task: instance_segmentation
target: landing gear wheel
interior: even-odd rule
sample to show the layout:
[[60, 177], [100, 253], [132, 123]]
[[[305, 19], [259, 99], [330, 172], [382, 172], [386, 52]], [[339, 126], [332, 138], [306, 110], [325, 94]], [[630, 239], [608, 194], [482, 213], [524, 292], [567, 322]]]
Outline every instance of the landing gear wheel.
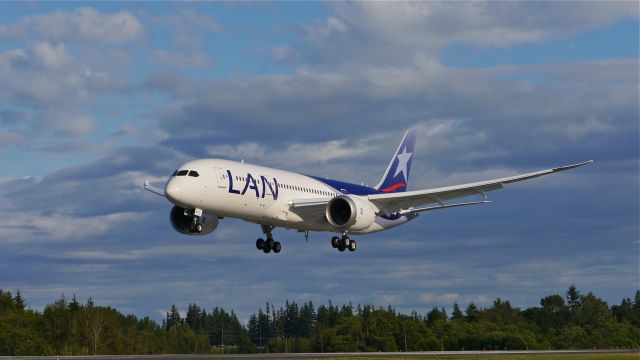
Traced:
[[256, 241], [256, 248], [259, 250], [263, 250], [265, 247], [265, 243], [264, 239], [260, 238], [259, 237]]
[[201, 223], [197, 223], [194, 228], [195, 233], [201, 233], [203, 229], [203, 227]]
[[268, 253], [272, 250], [266, 246], [262, 249], [264, 253]]
[[278, 253], [280, 252], [282, 247], [280, 242], [275, 242], [274, 245], [273, 249], [274, 253]]
[[356, 242], [353, 240], [351, 240], [348, 246], [349, 247], [347, 247], [350, 252], [354, 252], [356, 249]]
[[338, 249], [340, 252], [344, 252], [346, 248], [344, 245], [344, 243], [343, 245], [342, 243], [338, 245]]
[[334, 235], [331, 239], [331, 246], [334, 248], [338, 248], [339, 243], [340, 239], [339, 237], [335, 236]]
[[344, 236], [342, 240], [343, 244], [344, 247], [347, 248], [349, 247], [351, 241], [349, 237], [345, 236]]
[[265, 248], [268, 248], [270, 250], [274, 249], [275, 243], [275, 241], [271, 238], [267, 238], [266, 242], [265, 243]]

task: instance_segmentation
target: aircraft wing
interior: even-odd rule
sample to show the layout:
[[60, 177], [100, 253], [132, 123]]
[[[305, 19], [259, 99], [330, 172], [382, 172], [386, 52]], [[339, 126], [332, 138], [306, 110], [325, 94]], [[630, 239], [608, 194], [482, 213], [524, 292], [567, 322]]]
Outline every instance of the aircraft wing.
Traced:
[[144, 189], [153, 193], [164, 197], [165, 195], [163, 190], [158, 188], [151, 185], [150, 185], [149, 181], [147, 181], [145, 180], [143, 184]]
[[[554, 173], [571, 169], [593, 162], [594, 161], [590, 160], [581, 163], [554, 168], [535, 172], [502, 178], [460, 185], [405, 192], [384, 194], [375, 194], [367, 196], [368, 200], [380, 209], [380, 213], [385, 214], [400, 212], [404, 214], [456, 206], [468, 205], [487, 202], [482, 201], [449, 205], [445, 204], [444, 201], [478, 194], [484, 196], [486, 192], [503, 188], [507, 184], [530, 179]], [[440, 204], [437, 206], [422, 208], [417, 208], [417, 206], [432, 204]]]
[[331, 198], [327, 197], [328, 198], [306, 199], [298, 199], [289, 201], [288, 204], [291, 212], [292, 212], [299, 216], [306, 221], [315, 222], [320, 222], [325, 221], [325, 210], [327, 205]]

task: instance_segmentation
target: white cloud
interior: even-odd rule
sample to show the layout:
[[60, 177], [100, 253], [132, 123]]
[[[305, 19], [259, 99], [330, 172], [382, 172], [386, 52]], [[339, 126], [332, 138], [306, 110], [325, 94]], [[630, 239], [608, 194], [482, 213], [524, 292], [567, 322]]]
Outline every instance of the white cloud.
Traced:
[[434, 303], [439, 304], [452, 304], [460, 299], [460, 295], [457, 293], [437, 293], [428, 292], [420, 294], [420, 298], [424, 304], [432, 304]]
[[222, 157], [232, 159], [252, 159], [296, 166], [312, 162], [328, 162], [339, 159], [352, 159], [357, 158], [375, 148], [366, 141], [359, 140], [354, 142], [349, 142], [346, 140], [332, 140], [322, 143], [293, 143], [289, 145], [284, 149], [268, 149], [258, 143], [252, 142], [247, 142], [236, 145], [219, 145], [207, 147], [207, 151], [209, 155]]
[[108, 252], [99, 250], [78, 250], [76, 251], [71, 251], [63, 254], [60, 258], [69, 259], [74, 259], [87, 261], [102, 260], [110, 260], [114, 261], [127, 260], [134, 260], [138, 258], [133, 254]]
[[45, 67], [52, 68], [57, 68], [61, 67], [65, 65], [70, 61], [71, 57], [63, 43], [60, 43], [53, 45], [47, 42], [39, 42], [33, 45], [33, 50], [36, 57]]
[[26, 38], [33, 32], [37, 33], [41, 39], [59, 41], [80, 39], [110, 43], [120, 43], [129, 41], [139, 38], [143, 32], [143, 25], [130, 11], [122, 11], [111, 14], [101, 13], [90, 7], [82, 7], [72, 11], [61, 10], [47, 14], [26, 16], [14, 25], [0, 26], [0, 38], [11, 39]]
[[195, 29], [208, 31], [211, 32], [218, 32], [223, 30], [223, 26], [210, 16], [205, 14], [199, 13], [190, 9], [182, 9], [177, 17], [173, 19], [173, 24], [181, 23]]
[[195, 52], [175, 51], [171, 52], [163, 49], [156, 49], [153, 54], [155, 60], [166, 65], [188, 68], [207, 68], [212, 66], [213, 62], [207, 54], [202, 52]]
[[74, 116], [60, 122], [56, 128], [56, 131], [64, 134], [76, 136], [81, 136], [86, 135], [93, 131], [97, 126], [96, 120], [91, 117], [87, 116], [80, 115], [78, 116]]
[[288, 65], [293, 65], [297, 62], [301, 60], [301, 55], [293, 48], [289, 46], [277, 46], [271, 49], [271, 54], [275, 61], [281, 64]]
[[329, 38], [331, 36], [338, 33], [343, 33], [347, 31], [347, 27], [344, 22], [337, 18], [330, 15], [329, 17], [321, 21], [317, 21], [310, 25], [306, 28], [310, 36], [315, 37]]
[[10, 49], [0, 53], [0, 71], [7, 71], [20, 64], [24, 64], [28, 62], [29, 58], [24, 49]]
[[193, 49], [202, 47], [205, 43], [204, 36], [211, 36], [211, 33], [221, 32], [223, 29], [222, 25], [209, 15], [201, 13], [185, 8], [173, 15], [157, 17], [156, 21], [160, 24], [173, 32], [173, 45], [177, 48], [183, 49], [188, 48]]
[[58, 214], [46, 215], [23, 212], [20, 216], [30, 220], [21, 224], [11, 217], [5, 217], [0, 220], [0, 233], [5, 243], [24, 243], [36, 241], [45, 241], [49, 240], [66, 241], [90, 238], [109, 233], [126, 225], [134, 226], [135, 221], [139, 220], [144, 216], [141, 214], [126, 212], [89, 217], [76, 217]]
[[308, 62], [320, 67], [351, 66], [360, 66], [368, 64], [397, 64], [412, 65], [424, 60], [433, 61], [442, 47], [448, 44], [464, 43], [481, 47], [490, 46], [504, 47], [572, 36], [580, 32], [605, 26], [621, 19], [638, 17], [638, 5], [633, 2], [547, 2], [541, 3], [519, 2], [474, 1], [470, 2], [370, 2], [334, 3], [336, 13], [302, 27], [303, 40], [299, 45], [301, 52], [308, 55], [298, 63]]

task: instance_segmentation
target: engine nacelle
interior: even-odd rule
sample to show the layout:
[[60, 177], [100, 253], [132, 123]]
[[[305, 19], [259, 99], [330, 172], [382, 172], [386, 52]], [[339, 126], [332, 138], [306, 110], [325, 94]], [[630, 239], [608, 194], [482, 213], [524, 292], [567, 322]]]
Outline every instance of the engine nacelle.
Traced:
[[173, 228], [178, 232], [187, 235], [205, 235], [213, 232], [218, 225], [219, 220], [218, 216], [211, 214], [203, 213], [199, 220], [203, 228], [201, 233], [192, 233], [189, 231], [192, 221], [192, 217], [185, 215], [185, 209], [178, 206], [173, 206], [170, 213], [170, 221]]
[[325, 214], [327, 221], [336, 228], [342, 230], [363, 230], [368, 228], [374, 223], [376, 216], [376, 211], [371, 203], [357, 196], [349, 195], [340, 195], [330, 200], [326, 207]]

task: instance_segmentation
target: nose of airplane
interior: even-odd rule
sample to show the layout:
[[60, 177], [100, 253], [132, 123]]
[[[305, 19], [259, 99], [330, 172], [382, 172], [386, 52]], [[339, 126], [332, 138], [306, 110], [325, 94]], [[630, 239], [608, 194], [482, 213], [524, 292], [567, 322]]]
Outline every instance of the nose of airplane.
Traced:
[[165, 194], [169, 200], [175, 203], [179, 199], [181, 194], [182, 194], [182, 188], [180, 182], [180, 180], [174, 177], [166, 184], [165, 190]]

